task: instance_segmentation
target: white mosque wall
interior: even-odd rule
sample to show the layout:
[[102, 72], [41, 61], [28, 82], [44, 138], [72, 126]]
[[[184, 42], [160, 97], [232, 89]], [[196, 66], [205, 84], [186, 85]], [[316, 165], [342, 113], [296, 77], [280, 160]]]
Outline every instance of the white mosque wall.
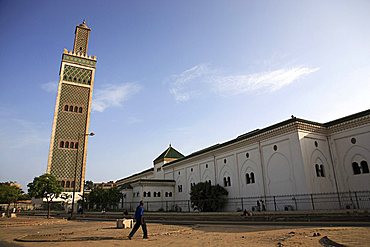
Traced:
[[332, 151], [334, 155], [334, 162], [336, 171], [338, 171], [338, 183], [339, 191], [345, 192], [348, 191], [358, 191], [369, 190], [370, 186], [370, 173], [363, 173], [361, 169], [361, 174], [354, 174], [352, 163], [357, 162], [360, 166], [361, 162], [366, 162], [369, 167], [370, 160], [370, 125], [365, 125], [365, 126], [343, 130], [330, 136]]

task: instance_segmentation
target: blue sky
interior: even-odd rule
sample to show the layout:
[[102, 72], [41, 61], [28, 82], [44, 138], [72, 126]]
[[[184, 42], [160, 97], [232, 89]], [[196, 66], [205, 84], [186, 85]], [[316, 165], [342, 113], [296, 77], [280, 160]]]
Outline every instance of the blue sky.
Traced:
[[92, 30], [88, 54], [97, 56], [98, 61], [96, 73], [90, 128], [96, 135], [89, 140], [86, 179], [96, 182], [116, 180], [151, 167], [155, 158], [170, 144], [185, 155], [209, 146], [232, 139], [243, 133], [288, 119], [291, 115], [317, 122], [326, 122], [370, 108], [370, 2], [365, 0], [339, 1], [239, 1], [235, 0], [183, 1], [38, 1], [0, 0], [0, 181], [17, 181], [24, 186], [46, 171], [58, 76], [63, 48], [72, 49], [75, 27], [85, 19]]

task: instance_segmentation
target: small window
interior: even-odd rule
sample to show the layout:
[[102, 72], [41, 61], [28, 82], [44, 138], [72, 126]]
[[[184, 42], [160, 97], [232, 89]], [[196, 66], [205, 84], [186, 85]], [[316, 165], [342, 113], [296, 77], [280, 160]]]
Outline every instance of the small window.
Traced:
[[143, 192], [143, 197], [146, 197], [147, 195], [147, 193], [145, 192]]
[[64, 107], [64, 111], [68, 111], [69, 107], [70, 106], [66, 105]]
[[160, 197], [161, 195], [161, 193], [159, 191], [157, 194], [157, 197]]
[[151, 192], [147, 192], [147, 197], [151, 197]]
[[71, 142], [70, 144], [70, 148], [73, 149], [74, 149], [74, 142]]
[[72, 112], [73, 112], [73, 106], [69, 106], [69, 111]]
[[321, 177], [325, 177], [324, 167], [321, 163], [320, 168], [320, 173]]
[[361, 170], [360, 167], [357, 162], [353, 162], [352, 165], [354, 175], [356, 175], [361, 174]]
[[172, 192], [169, 192], [168, 195], [170, 197], [172, 197]]
[[65, 187], [65, 181], [63, 179], [61, 182], [61, 185], [64, 189]]
[[61, 141], [60, 144], [60, 148], [64, 148], [64, 141]]
[[193, 168], [189, 169], [192, 171], [190, 172], [193, 172]]
[[76, 142], [75, 145], [75, 149], [78, 149], [78, 142]]
[[253, 172], [252, 171], [250, 175], [251, 177], [251, 183], [255, 183], [255, 177]]
[[74, 108], [74, 112], [78, 113], [76, 112], [78, 112], [78, 107], [76, 105]]
[[351, 138], [351, 142], [352, 144], [356, 144], [357, 141], [356, 138]]
[[83, 108], [81, 107], [79, 107], [79, 113], [82, 113]]
[[225, 158], [223, 162], [224, 162], [225, 165], [227, 162], [227, 160]]
[[251, 179], [250, 178], [249, 173], [246, 173], [246, 184], [250, 184], [251, 183]]
[[153, 195], [153, 197], [156, 197], [157, 196], [157, 192], [154, 192]]
[[178, 192], [182, 192], [182, 185], [178, 185]]
[[319, 165], [317, 164], [315, 164], [315, 169], [317, 178], [318, 177], [320, 177], [320, 172]]
[[206, 164], [206, 168], [208, 168], [208, 164]]
[[65, 143], [65, 148], [69, 148], [69, 142], [67, 140]]
[[249, 158], [249, 153], [246, 153], [246, 158]]
[[70, 188], [70, 181], [66, 181], [66, 188]]
[[277, 149], [277, 145], [274, 145], [273, 148], [274, 151], [277, 151], [278, 147]]
[[71, 188], [74, 188], [75, 186], [75, 182], [73, 180], [71, 183]]
[[229, 177], [227, 178], [228, 184], [228, 186], [231, 186], [231, 178]]
[[361, 160], [361, 165], [362, 173], [369, 173], [369, 169], [368, 164], [364, 159], [362, 162]]
[[165, 192], [165, 197], [168, 197], [168, 192]]

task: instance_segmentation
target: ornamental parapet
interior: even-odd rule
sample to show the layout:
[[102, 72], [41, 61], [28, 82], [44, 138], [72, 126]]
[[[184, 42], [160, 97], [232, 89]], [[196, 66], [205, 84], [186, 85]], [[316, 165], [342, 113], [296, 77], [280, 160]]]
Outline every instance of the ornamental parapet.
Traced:
[[89, 56], [82, 53], [74, 53], [73, 51], [69, 51], [66, 49], [64, 49], [62, 57], [62, 61], [68, 62], [81, 65], [90, 67], [95, 68], [96, 66], [96, 56]]

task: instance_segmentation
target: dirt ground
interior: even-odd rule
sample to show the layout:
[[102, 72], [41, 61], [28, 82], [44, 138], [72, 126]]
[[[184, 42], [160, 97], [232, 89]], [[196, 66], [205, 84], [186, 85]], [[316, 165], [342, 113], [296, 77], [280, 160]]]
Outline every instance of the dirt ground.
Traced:
[[74, 221], [69, 221], [61, 219], [52, 219], [20, 217], [16, 218], [0, 218], [0, 246], [34, 246], [43, 247], [66, 246], [70, 247], [85, 246], [128, 246], [132, 247], [139, 246], [150, 246], [154, 247], [171, 246], [223, 246], [256, 246], [260, 247], [269, 246], [322, 246], [318, 241], [325, 236], [332, 240], [346, 246], [370, 246], [370, 227], [307, 227], [285, 226], [269, 226], [251, 225], [247, 226], [233, 225], [225, 226], [204, 224], [195, 226], [185, 226], [153, 224], [148, 224], [149, 240], [142, 239], [142, 232], [140, 228], [131, 241], [126, 238], [131, 229], [116, 229], [116, 222]]

